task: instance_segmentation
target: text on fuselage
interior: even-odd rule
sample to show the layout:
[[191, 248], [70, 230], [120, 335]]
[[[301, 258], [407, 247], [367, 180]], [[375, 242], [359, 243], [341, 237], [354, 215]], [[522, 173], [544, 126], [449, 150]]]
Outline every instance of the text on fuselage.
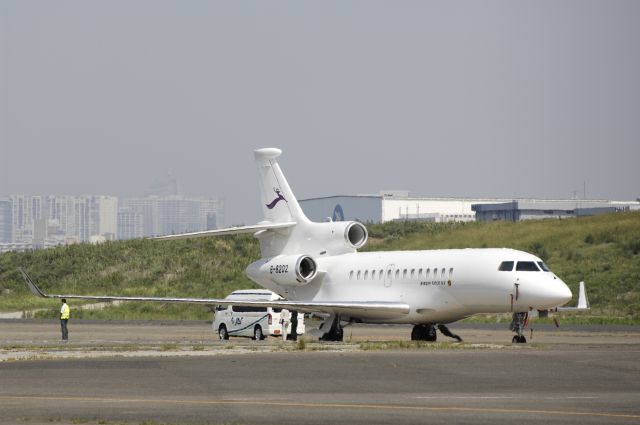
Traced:
[[420, 282], [420, 286], [451, 286], [451, 280], [436, 280], [432, 281], [422, 281]]

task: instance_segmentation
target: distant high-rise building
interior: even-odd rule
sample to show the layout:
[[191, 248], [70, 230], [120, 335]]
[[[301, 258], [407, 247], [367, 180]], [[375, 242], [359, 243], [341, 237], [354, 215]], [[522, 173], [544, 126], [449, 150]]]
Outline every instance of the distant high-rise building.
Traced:
[[124, 199], [120, 201], [122, 211], [124, 209], [141, 214], [143, 218], [144, 236], [153, 236], [209, 230], [221, 225], [223, 202], [218, 199], [195, 197], [171, 196]]
[[98, 234], [102, 236], [107, 240], [116, 240], [118, 224], [118, 198], [111, 196], [99, 196], [97, 199], [98, 214], [99, 216], [98, 221], [99, 223]]
[[12, 225], [13, 231], [12, 242], [17, 242], [22, 243], [26, 237], [27, 229], [26, 229], [28, 221], [27, 214], [27, 196], [23, 195], [12, 195], [10, 196], [12, 211]]
[[142, 238], [144, 235], [144, 221], [143, 214], [140, 213], [127, 208], [123, 209], [120, 209], [117, 216], [118, 226], [117, 231], [118, 239], [129, 239]]
[[0, 197], [0, 243], [11, 243], [13, 240], [13, 227], [12, 206], [12, 202], [10, 198], [4, 197]]
[[33, 231], [32, 244], [34, 249], [45, 248], [45, 243], [47, 239], [47, 218], [42, 218], [40, 219], [34, 220], [33, 227]]
[[[122, 199], [119, 204], [121, 211], [126, 210], [140, 214], [142, 218], [143, 232], [143, 236], [151, 236], [159, 234], [156, 227], [157, 219], [157, 198], [147, 197], [149, 198], [130, 198]], [[118, 239], [126, 239], [119, 234]]]
[[224, 226], [224, 201], [221, 199], [202, 199], [201, 201], [200, 216], [201, 226], [205, 227], [201, 230], [212, 230]]
[[75, 204], [75, 221], [78, 240], [82, 242], [89, 242], [91, 235], [98, 235], [99, 223], [99, 214], [95, 197], [88, 196], [84, 197], [76, 197]]
[[194, 200], [177, 197], [172, 197], [159, 198], [157, 201], [158, 215], [158, 234], [162, 235], [193, 232], [200, 230], [199, 221], [199, 209], [200, 205]]
[[12, 210], [12, 232], [13, 230], [12, 242], [23, 243], [30, 243], [33, 237], [34, 227], [34, 222], [43, 218], [43, 200], [41, 196], [19, 195], [11, 195], [9, 198]]

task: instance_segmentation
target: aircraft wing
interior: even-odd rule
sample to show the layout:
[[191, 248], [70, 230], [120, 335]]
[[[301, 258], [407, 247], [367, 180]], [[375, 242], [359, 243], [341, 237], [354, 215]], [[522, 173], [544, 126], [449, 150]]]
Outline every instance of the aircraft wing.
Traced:
[[256, 232], [270, 230], [285, 229], [296, 225], [296, 222], [273, 223], [269, 222], [264, 222], [253, 225], [233, 227], [228, 228], [211, 230], [188, 233], [154, 237], [150, 239], [159, 240], [181, 239], [202, 237], [213, 236], [217, 236]]
[[299, 311], [299, 312], [334, 313], [350, 317], [373, 320], [381, 320], [401, 317], [409, 313], [410, 308], [407, 304], [383, 301], [345, 301], [341, 302], [329, 301], [293, 301], [279, 300], [273, 301], [245, 300], [231, 300], [211, 298], [189, 298], [155, 297], [117, 296], [102, 295], [98, 296], [92, 295], [78, 295], [46, 294], [36, 285], [24, 269], [20, 268], [22, 276], [32, 293], [37, 296], [47, 298], [83, 299], [101, 301], [129, 301], [200, 304], [207, 305], [229, 305], [282, 308]]

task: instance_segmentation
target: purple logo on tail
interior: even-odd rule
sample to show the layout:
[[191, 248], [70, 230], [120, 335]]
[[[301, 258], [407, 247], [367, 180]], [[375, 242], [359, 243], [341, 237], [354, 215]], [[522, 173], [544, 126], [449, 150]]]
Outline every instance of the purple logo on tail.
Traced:
[[265, 206], [269, 209], [273, 209], [280, 200], [285, 200], [283, 201], [288, 202], [281, 193], [280, 189], [274, 188], [274, 190], [277, 195], [277, 197], [270, 203]]

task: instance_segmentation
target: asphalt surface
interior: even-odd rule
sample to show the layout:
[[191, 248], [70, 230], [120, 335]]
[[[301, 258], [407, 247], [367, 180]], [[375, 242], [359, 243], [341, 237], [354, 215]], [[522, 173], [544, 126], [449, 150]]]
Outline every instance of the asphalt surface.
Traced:
[[[0, 363], [0, 424], [86, 423], [124, 423], [249, 424], [311, 424], [334, 423], [376, 424], [448, 423], [491, 424], [508, 422], [577, 424], [640, 423], [640, 329], [628, 328], [616, 333], [601, 332], [602, 338], [593, 336], [594, 330], [574, 328], [564, 342], [551, 342], [522, 346], [507, 344], [483, 347], [473, 344], [432, 349], [365, 351], [341, 351], [338, 346], [327, 345], [332, 351], [251, 352], [216, 354], [198, 357], [113, 357], [90, 359], [7, 361]], [[464, 338], [477, 333], [487, 339], [507, 336], [489, 326], [460, 330]], [[184, 328], [163, 326], [166, 340], [180, 340]], [[357, 331], [382, 337], [387, 332], [397, 335], [397, 329], [383, 327]], [[0, 331], [3, 340], [17, 338], [2, 323]], [[274, 339], [265, 343], [275, 348], [283, 344]], [[147, 335], [154, 335], [155, 326], [147, 326]], [[84, 343], [89, 352], [92, 344]], [[154, 337], [141, 335], [142, 340]]]

